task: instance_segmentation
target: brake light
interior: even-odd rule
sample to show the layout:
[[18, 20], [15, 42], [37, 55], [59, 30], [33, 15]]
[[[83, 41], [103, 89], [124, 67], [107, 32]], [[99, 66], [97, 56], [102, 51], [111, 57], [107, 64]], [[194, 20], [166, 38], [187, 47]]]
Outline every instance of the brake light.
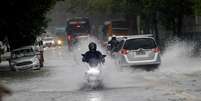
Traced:
[[160, 53], [160, 48], [156, 48], [152, 49], [152, 51], [156, 53]]
[[75, 27], [79, 28], [82, 26], [78, 25]]
[[123, 48], [120, 52], [121, 54], [126, 55], [128, 54], [128, 50], [124, 49]]
[[71, 40], [72, 36], [71, 35], [67, 35], [67, 40]]

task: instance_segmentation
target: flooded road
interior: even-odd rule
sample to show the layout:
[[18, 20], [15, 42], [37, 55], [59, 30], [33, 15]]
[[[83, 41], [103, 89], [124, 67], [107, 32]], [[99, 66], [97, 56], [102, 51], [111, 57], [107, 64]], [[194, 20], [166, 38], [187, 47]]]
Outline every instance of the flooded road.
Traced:
[[[182, 44], [178, 44], [169, 47], [167, 52], [166, 50], [162, 57], [162, 62], [161, 66], [157, 69], [153, 71], [148, 71], [141, 69], [137, 69], [133, 67], [119, 67], [109, 56], [106, 58], [106, 62], [103, 69], [104, 73], [103, 80], [103, 87], [100, 89], [88, 89], [85, 85], [85, 81], [84, 74], [87, 65], [81, 62], [81, 54], [86, 50], [84, 45], [79, 49], [72, 52], [68, 52], [68, 49], [65, 47], [50, 48], [45, 51], [45, 67], [40, 70], [33, 71], [7, 72], [4, 71], [0, 72], [0, 81], [4, 84], [8, 86], [13, 91], [13, 95], [5, 98], [5, 101], [201, 101], [201, 65], [200, 58], [190, 58], [184, 54], [188, 52], [182, 50], [189, 49], [188, 45]], [[2, 69], [2, 63], [1, 66]]]

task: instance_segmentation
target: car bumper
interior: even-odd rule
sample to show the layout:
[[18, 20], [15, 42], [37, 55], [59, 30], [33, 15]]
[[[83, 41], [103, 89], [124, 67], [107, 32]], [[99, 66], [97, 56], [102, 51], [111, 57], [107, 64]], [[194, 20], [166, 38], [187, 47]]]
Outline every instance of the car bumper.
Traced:
[[154, 59], [150, 60], [146, 60], [136, 61], [129, 61], [124, 55], [124, 58], [123, 56], [119, 62], [120, 65], [123, 66], [138, 66], [151, 65], [160, 65], [161, 63], [161, 61], [160, 56], [155, 56]]
[[15, 68], [17, 70], [24, 70], [31, 69], [35, 69], [39, 68], [39, 64], [34, 63], [32, 64], [20, 66], [16, 66], [16, 65], [12, 67]]

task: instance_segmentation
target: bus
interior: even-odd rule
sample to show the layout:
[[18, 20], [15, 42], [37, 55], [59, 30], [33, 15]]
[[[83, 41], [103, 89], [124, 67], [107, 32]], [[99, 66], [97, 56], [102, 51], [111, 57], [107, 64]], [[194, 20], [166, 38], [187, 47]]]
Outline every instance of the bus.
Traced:
[[66, 32], [67, 38], [68, 48], [71, 49], [74, 44], [78, 41], [80, 35], [81, 36], [86, 36], [91, 34], [91, 27], [89, 19], [85, 17], [80, 17], [76, 18], [73, 18], [68, 20], [67, 23], [66, 28]]

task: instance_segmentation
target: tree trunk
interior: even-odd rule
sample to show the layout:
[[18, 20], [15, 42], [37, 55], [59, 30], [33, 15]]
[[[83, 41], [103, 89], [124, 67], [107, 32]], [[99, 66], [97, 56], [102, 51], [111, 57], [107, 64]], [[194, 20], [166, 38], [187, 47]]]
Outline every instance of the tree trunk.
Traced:
[[153, 15], [153, 26], [155, 38], [157, 43], [160, 45], [159, 33], [158, 26], [158, 18], [157, 20], [158, 16], [157, 18], [157, 13], [156, 11]]
[[130, 35], [134, 35], [138, 34], [137, 25], [137, 16], [129, 16], [129, 14], [126, 18], [127, 21], [129, 25], [127, 26], [129, 26], [128, 29], [128, 34]]
[[177, 18], [176, 27], [177, 27], [176, 31], [177, 29], [177, 33], [178, 37], [182, 37], [183, 31], [182, 32], [183, 20], [183, 15], [179, 15]]
[[175, 18], [173, 19], [172, 20], [172, 27], [173, 35], [176, 36], [177, 36], [177, 27]]
[[140, 34], [144, 34], [142, 33], [141, 32], [141, 26], [140, 22], [141, 24], [140, 20], [140, 16], [137, 16], [136, 21], [137, 19], [137, 33]]
[[145, 19], [144, 26], [143, 30], [144, 28], [144, 32], [145, 34], [150, 33], [150, 24], [149, 20]]

